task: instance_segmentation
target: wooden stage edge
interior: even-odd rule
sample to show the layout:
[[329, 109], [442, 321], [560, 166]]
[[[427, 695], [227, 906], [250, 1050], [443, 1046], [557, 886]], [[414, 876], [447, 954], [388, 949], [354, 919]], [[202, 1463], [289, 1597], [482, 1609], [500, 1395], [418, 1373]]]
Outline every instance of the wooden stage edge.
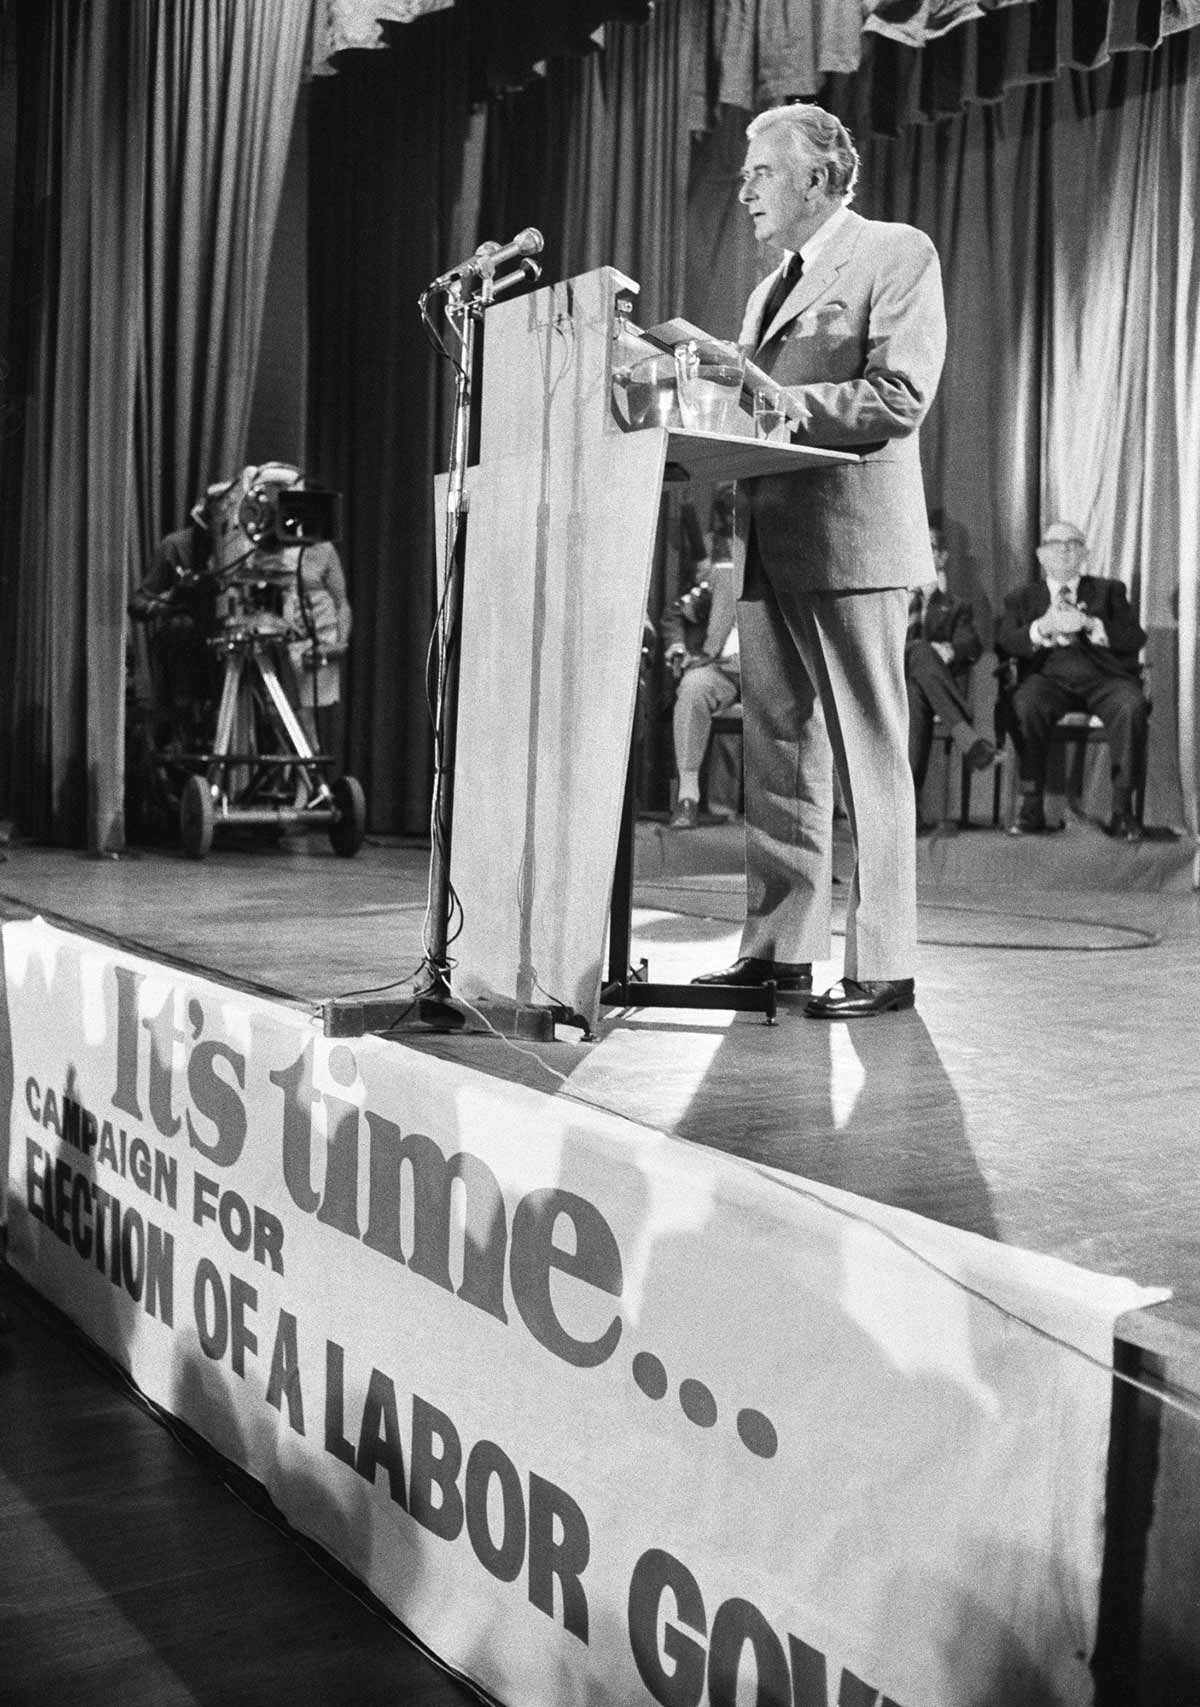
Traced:
[[[1152, 849], [1115, 846], [1084, 827], [1055, 838], [1049, 888], [1032, 849], [986, 830], [921, 845], [917, 1009], [877, 1020], [831, 1026], [804, 1020], [793, 1000], [770, 1029], [759, 1015], [691, 1010], [606, 1011], [593, 1044], [565, 1026], [552, 1044], [513, 1043], [491, 1035], [407, 1034], [400, 1043], [555, 1096], [569, 1096], [681, 1138], [1094, 1269], [1164, 1286], [1200, 1304], [1200, 1173], [1195, 1146], [1200, 1106], [1194, 1020], [1200, 975], [1200, 898], [1178, 879], [1191, 857], [1185, 848], [1156, 864]], [[315, 836], [269, 846], [220, 848], [202, 863], [159, 849], [116, 861], [15, 844], [0, 871], [0, 917], [40, 915], [150, 957], [316, 1011], [328, 1000], [389, 987], [404, 1010], [421, 960], [429, 855], [421, 844], [369, 842], [356, 860], [342, 860]], [[736, 956], [742, 907], [739, 826], [675, 835], [649, 823], [639, 826], [633, 952], [659, 981], [681, 983]], [[1065, 886], [1064, 873], [1088, 874], [1099, 859], [1141, 887]], [[840, 975], [840, 905], [835, 887], [832, 957], [814, 969], [818, 989]], [[1020, 884], [996, 878], [994, 861], [1027, 854]]]
[[[661, 1010], [612, 1012], [589, 1045], [568, 1029], [553, 1044], [515, 1044], [493, 1036], [409, 1035], [397, 1043], [554, 1096], [572, 1097], [697, 1143], [1087, 1267], [1173, 1288], [1174, 1301], [1120, 1321], [1114, 1408], [1103, 1612], [1105, 1686], [1096, 1699], [1113, 1707], [1200, 1700], [1200, 1638], [1192, 1611], [1200, 1591], [1200, 1202], [1200, 1077], [1195, 1046], [1200, 903], [1190, 885], [1190, 848], [1118, 847], [1076, 822], [1043, 853], [984, 829], [920, 844], [920, 942], [915, 1012], [852, 1025], [817, 1025], [786, 1003], [773, 1029], [759, 1015]], [[402, 1002], [420, 962], [429, 854], [420, 844], [369, 842], [356, 860], [340, 860], [317, 838], [293, 838], [273, 847], [218, 847], [203, 864], [157, 849], [116, 861], [14, 844], [0, 873], [0, 917], [44, 916], [80, 934], [315, 1011], [325, 1000], [391, 984]], [[733, 825], [672, 837], [657, 824], [639, 825], [633, 948], [660, 981], [681, 982], [733, 958], [738, 948], [740, 829]], [[815, 969], [818, 988], [840, 975], [836, 893], [833, 957]]]

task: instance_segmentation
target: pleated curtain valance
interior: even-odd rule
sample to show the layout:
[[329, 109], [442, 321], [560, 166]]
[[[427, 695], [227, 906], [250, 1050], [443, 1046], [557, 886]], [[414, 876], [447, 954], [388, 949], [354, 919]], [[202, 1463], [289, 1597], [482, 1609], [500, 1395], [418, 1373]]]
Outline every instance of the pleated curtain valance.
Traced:
[[[1171, 35], [1200, 24], [1200, 0], [698, 0], [708, 6], [708, 49], [690, 103], [694, 129], [708, 128], [721, 105], [752, 111], [789, 99], [822, 97], [832, 79], [857, 77], [860, 120], [878, 134], [895, 134], [907, 125], [948, 116], [973, 103], [1001, 100], [1010, 87], [1053, 79], [1063, 68], [1094, 70], [1119, 52], [1154, 49]], [[687, 6], [696, 0], [666, 0]]]
[[[474, 102], [522, 87], [544, 69], [548, 59], [585, 55], [602, 46], [606, 22], [645, 23], [653, 9], [652, 0], [313, 0], [311, 74], [334, 72], [333, 55], [351, 48], [380, 48], [399, 43], [400, 33], [386, 30], [386, 24], [407, 24], [430, 12], [453, 9], [465, 60], [470, 66], [469, 90]], [[687, 4], [690, 0], [658, 0], [663, 5]]]
[[309, 59], [309, 75], [330, 74], [334, 69], [332, 62], [334, 54], [351, 49], [377, 49], [387, 45], [383, 26], [386, 22], [407, 23], [426, 14], [451, 8], [455, 0], [313, 0], [312, 28]]

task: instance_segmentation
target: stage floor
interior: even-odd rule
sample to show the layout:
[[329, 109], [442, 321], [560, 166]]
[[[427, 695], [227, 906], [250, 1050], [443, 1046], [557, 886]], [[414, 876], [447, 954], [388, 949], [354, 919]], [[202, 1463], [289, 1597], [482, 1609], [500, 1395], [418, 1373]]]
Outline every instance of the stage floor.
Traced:
[[[656, 1010], [609, 1013], [591, 1044], [566, 1027], [555, 1044], [517, 1044], [485, 1035], [405, 1037], [403, 1043], [557, 1095], [578, 1098], [686, 1139], [1100, 1271], [1125, 1274], [1200, 1301], [1200, 1051], [1197, 1047], [1200, 901], [1191, 886], [1191, 850], [1182, 843], [1125, 847], [1074, 820], [1062, 835], [1031, 844], [982, 829], [920, 843], [920, 946], [916, 1011], [850, 1025], [812, 1023], [786, 1005], [773, 1029], [755, 1015]], [[314, 836], [251, 849], [218, 848], [201, 864], [169, 851], [144, 851], [116, 861], [14, 844], [0, 873], [0, 909], [7, 918], [39, 913], [67, 927], [109, 936], [131, 949], [313, 1007], [330, 998], [395, 984], [399, 1007], [421, 958], [429, 856], [423, 846], [370, 842], [349, 862]], [[683, 982], [736, 956], [742, 903], [738, 825], [681, 834], [639, 825], [634, 958], [648, 957], [653, 979]], [[816, 969], [818, 988], [839, 976], [841, 941], [834, 937], [835, 960]]]

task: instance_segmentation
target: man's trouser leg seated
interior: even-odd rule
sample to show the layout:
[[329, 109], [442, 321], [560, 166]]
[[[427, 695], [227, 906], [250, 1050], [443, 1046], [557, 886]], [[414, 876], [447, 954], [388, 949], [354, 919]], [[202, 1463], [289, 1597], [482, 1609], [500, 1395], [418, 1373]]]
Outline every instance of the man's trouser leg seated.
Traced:
[[1107, 676], [1094, 683], [1085, 696], [1085, 707], [1091, 715], [1098, 716], [1104, 725], [1109, 749], [1111, 786], [1111, 810], [1114, 820], [1131, 816], [1141, 756], [1145, 749], [1148, 726], [1148, 707], [1140, 684], [1127, 677]]
[[993, 758], [991, 745], [978, 736], [972, 722], [972, 708], [947, 665], [926, 640], [908, 645], [905, 662], [906, 684], [909, 708], [909, 758], [916, 791], [920, 792], [926, 777], [932, 743], [934, 719], [939, 717], [951, 735], [957, 750], [981, 767]]
[[685, 827], [685, 820], [694, 824], [698, 807], [700, 771], [708, 748], [714, 716], [738, 701], [740, 686], [739, 677], [714, 662], [686, 669], [679, 679], [673, 713], [673, 732], [678, 785], [673, 827]]
[[1138, 759], [1146, 737], [1148, 709], [1139, 684], [1131, 679], [1102, 672], [1086, 656], [1064, 649], [1064, 655], [1038, 674], [1028, 676], [1016, 689], [1013, 699], [1019, 766], [1021, 802], [1015, 829], [1039, 829], [1044, 823], [1043, 800], [1050, 741], [1056, 723], [1066, 712], [1083, 711], [1101, 718], [1110, 749], [1113, 821], [1130, 816]]

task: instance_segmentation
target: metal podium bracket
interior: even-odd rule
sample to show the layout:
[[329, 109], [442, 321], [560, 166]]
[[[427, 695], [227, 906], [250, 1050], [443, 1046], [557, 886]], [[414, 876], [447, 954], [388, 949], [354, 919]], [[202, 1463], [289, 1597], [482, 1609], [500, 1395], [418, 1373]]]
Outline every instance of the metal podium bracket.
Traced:
[[777, 987], [773, 979], [759, 986], [675, 984], [649, 981], [647, 961], [643, 961], [623, 979], [604, 985], [600, 999], [602, 1005], [613, 1007], [644, 1008], [691, 1008], [699, 1010], [763, 1012], [767, 1026], [777, 1024]]
[[639, 732], [635, 721], [625, 787], [610, 910], [608, 981], [601, 990], [600, 1002], [602, 1006], [637, 1008], [659, 1007], [762, 1012], [768, 1025], [776, 1025], [778, 991], [774, 980], [759, 986], [708, 985], [659, 983], [649, 980], [646, 960], [631, 970], [632, 901], [636, 804], [636, 760]]

